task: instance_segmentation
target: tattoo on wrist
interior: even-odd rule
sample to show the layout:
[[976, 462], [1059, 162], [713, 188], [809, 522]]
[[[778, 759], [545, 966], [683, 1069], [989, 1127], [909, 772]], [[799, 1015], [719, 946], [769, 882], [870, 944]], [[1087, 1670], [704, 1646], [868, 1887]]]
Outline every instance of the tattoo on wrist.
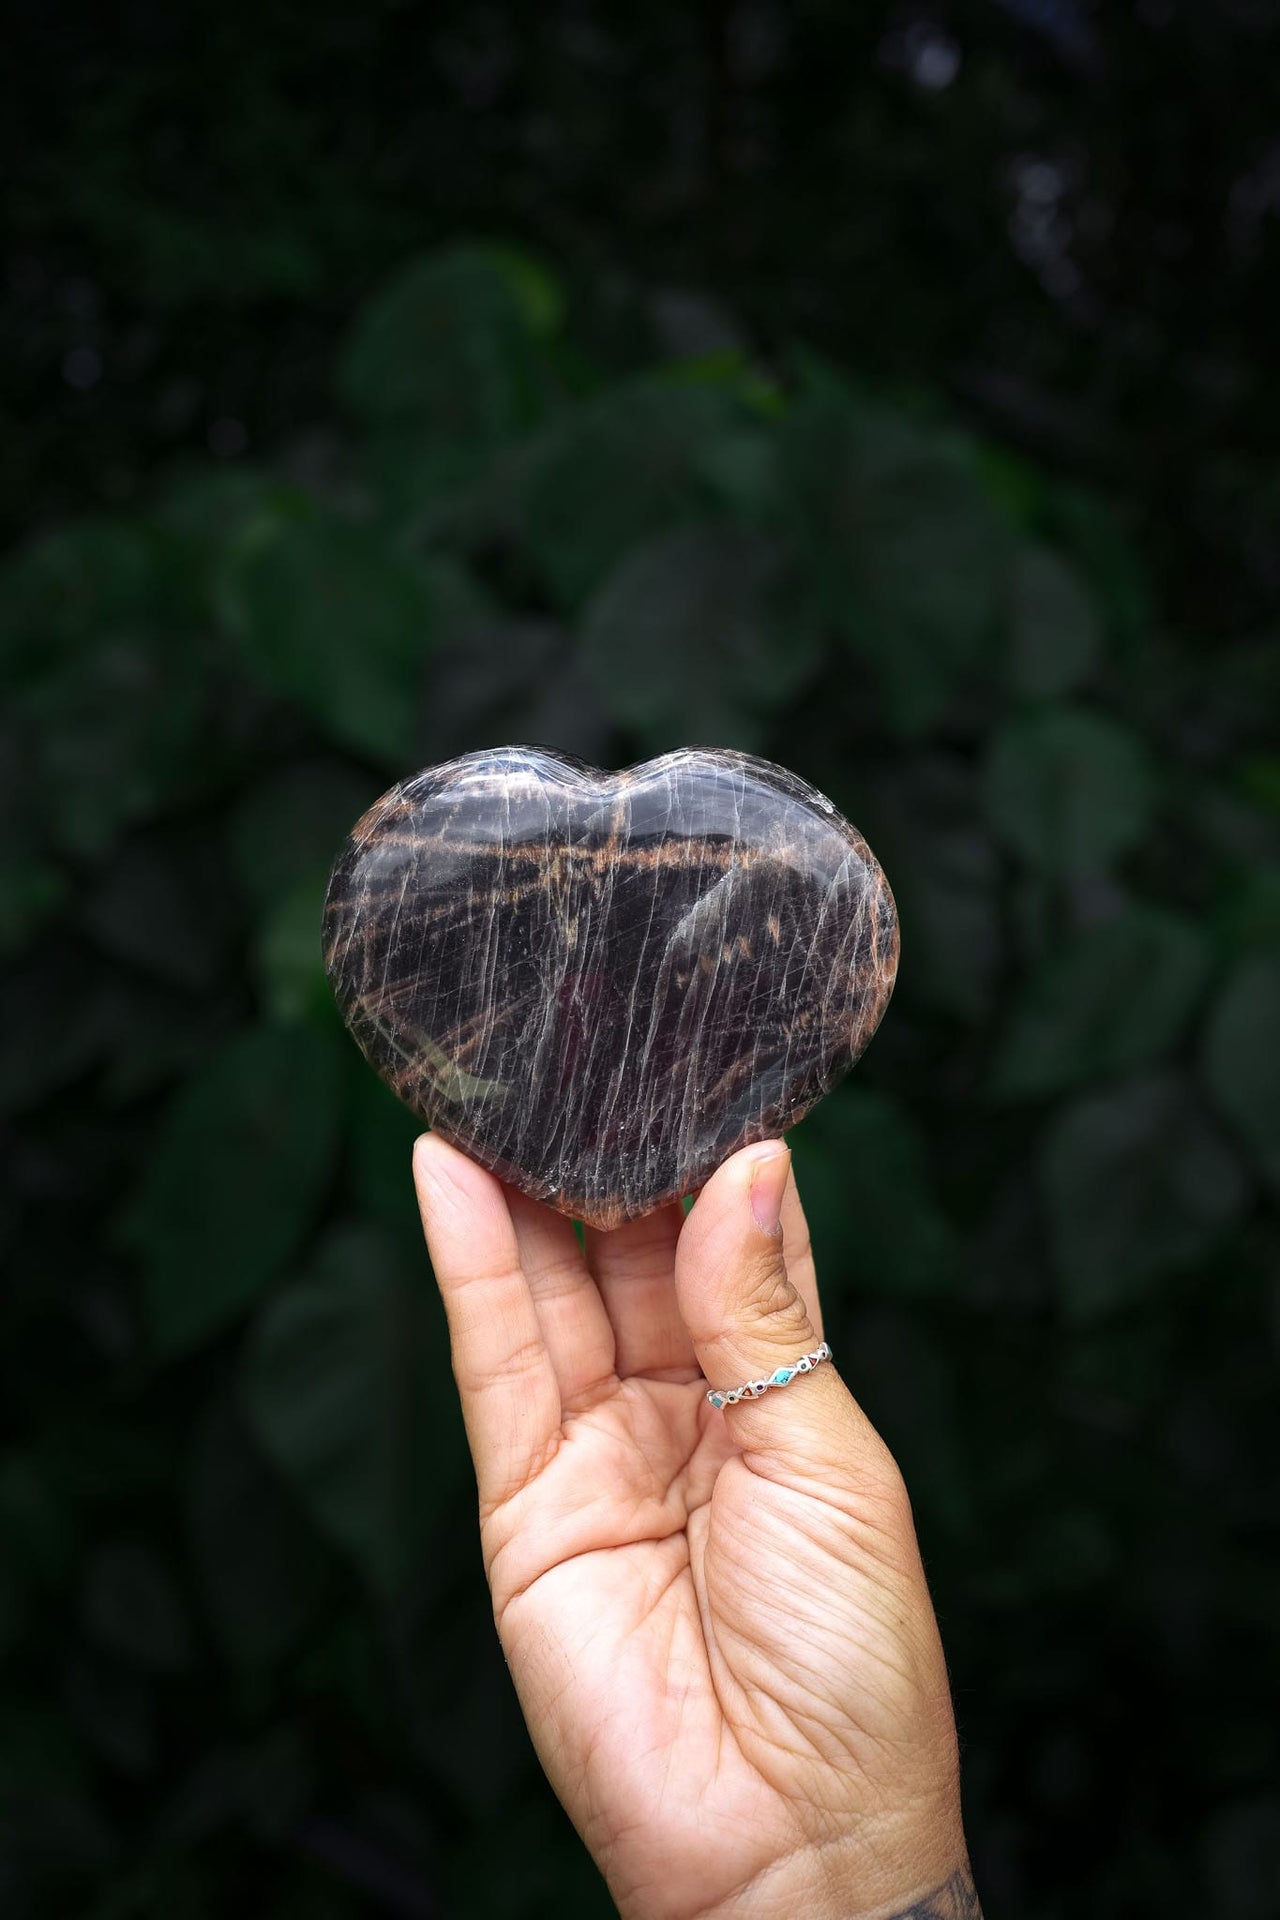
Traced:
[[891, 1920], [983, 1920], [971, 1872], [966, 1868], [955, 1873], [944, 1883], [921, 1900], [891, 1917]]

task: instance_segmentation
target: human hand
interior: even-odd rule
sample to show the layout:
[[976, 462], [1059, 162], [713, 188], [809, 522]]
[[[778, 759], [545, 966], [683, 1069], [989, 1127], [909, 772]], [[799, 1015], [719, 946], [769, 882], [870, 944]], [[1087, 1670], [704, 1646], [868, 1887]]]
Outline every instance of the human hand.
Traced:
[[773, 1141], [737, 1152], [710, 1179], [686, 1220], [678, 1204], [580, 1245], [570, 1222], [505, 1187], [434, 1134], [418, 1140], [414, 1166], [424, 1230], [448, 1316], [455, 1371], [478, 1480], [482, 1549], [501, 1641], [540, 1760], [627, 1920], [972, 1920], [978, 1915], [961, 1823], [955, 1734], [945, 1666], [904, 1487], [895, 1462], [830, 1363], [759, 1398], [714, 1411], [705, 1385], [736, 1386], [812, 1350], [823, 1337], [813, 1262], [787, 1148]]

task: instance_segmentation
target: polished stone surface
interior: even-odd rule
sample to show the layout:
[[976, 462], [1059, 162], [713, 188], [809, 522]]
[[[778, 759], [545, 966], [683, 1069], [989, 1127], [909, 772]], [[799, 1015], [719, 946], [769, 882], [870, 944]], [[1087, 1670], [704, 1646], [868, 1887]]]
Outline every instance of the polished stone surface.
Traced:
[[611, 1227], [699, 1186], [730, 1152], [794, 1124], [850, 1068], [873, 1034], [891, 994], [899, 949], [896, 910], [884, 876], [865, 842], [824, 797], [785, 769], [737, 752], [683, 749], [617, 774], [601, 773], [547, 750], [515, 747], [477, 752], [429, 769], [383, 796], [357, 824], [333, 869], [325, 908], [324, 959], [342, 1014], [370, 1063], [409, 1107], [474, 1159], [535, 1198], [598, 1227]]

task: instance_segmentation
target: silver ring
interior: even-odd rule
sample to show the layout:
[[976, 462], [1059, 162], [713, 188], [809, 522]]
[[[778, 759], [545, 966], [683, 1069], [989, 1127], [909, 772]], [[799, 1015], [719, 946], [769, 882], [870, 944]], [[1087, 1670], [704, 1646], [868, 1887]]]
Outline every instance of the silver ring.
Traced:
[[736, 1404], [742, 1400], [759, 1398], [771, 1388], [787, 1386], [797, 1375], [811, 1371], [822, 1362], [832, 1358], [830, 1346], [824, 1341], [814, 1350], [788, 1365], [778, 1367], [770, 1376], [750, 1381], [739, 1387], [729, 1390], [709, 1390], [706, 1397], [712, 1406], [717, 1409]]

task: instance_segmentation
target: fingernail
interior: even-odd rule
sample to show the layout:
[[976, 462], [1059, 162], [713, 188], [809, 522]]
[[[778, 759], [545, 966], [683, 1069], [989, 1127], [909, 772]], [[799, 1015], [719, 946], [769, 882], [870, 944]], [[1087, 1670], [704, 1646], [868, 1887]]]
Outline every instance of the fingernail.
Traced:
[[779, 1234], [781, 1207], [790, 1167], [790, 1151], [781, 1141], [756, 1162], [750, 1186], [750, 1205], [755, 1224], [761, 1232], [773, 1236]]

